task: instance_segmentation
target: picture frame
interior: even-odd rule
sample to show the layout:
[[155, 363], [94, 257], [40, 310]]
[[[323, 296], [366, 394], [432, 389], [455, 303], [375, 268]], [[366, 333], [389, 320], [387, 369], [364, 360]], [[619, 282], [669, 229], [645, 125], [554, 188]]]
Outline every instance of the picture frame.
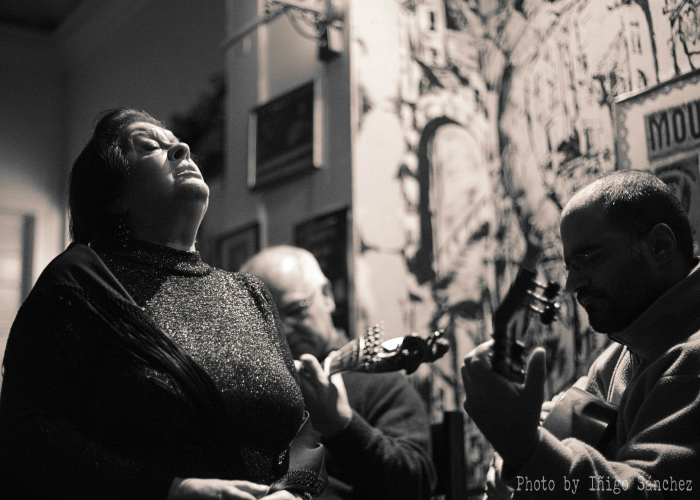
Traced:
[[217, 238], [216, 245], [216, 267], [226, 271], [237, 272], [246, 261], [260, 250], [260, 228], [258, 223], [256, 222], [227, 233]]
[[316, 79], [300, 86], [257, 107], [249, 113], [248, 132], [248, 188], [254, 189], [270, 185], [283, 179], [314, 170], [322, 166], [322, 123], [323, 117], [320, 80]]
[[342, 208], [296, 224], [294, 228], [294, 244], [311, 252], [317, 260], [322, 271], [330, 281], [337, 309], [332, 313], [334, 325], [345, 332], [352, 338], [354, 334], [351, 307], [351, 291], [349, 276], [349, 258], [351, 254], [349, 233], [350, 223], [350, 209]]

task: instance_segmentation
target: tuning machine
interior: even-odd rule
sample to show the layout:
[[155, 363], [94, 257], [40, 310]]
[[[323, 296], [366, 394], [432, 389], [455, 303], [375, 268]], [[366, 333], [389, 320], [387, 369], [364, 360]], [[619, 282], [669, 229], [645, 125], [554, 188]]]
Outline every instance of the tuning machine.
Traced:
[[535, 302], [529, 303], [529, 308], [540, 316], [540, 321], [546, 325], [551, 324], [555, 319], [560, 309], [560, 305], [556, 300], [561, 287], [557, 282], [549, 282], [545, 285], [537, 282], [533, 282], [536, 289], [542, 290], [541, 294], [534, 290], [528, 290], [528, 294]]
[[384, 332], [383, 323], [380, 323], [375, 325], [366, 332], [363, 338], [362, 354], [365, 361], [365, 365], [369, 365], [376, 356], [381, 342], [381, 338]]

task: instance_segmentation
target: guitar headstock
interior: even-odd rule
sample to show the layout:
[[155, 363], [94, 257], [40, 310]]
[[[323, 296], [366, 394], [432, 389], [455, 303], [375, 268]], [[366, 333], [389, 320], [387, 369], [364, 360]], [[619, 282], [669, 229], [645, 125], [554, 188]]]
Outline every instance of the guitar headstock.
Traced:
[[404, 370], [409, 374], [415, 371], [421, 363], [435, 361], [444, 355], [449, 349], [449, 342], [443, 336], [443, 330], [433, 332], [426, 340], [415, 333], [407, 336], [395, 338], [382, 342], [381, 338], [384, 332], [382, 324], [377, 324], [362, 335], [344, 346], [339, 350], [331, 354], [330, 374], [346, 371], [359, 371], [377, 373]]
[[509, 380], [521, 383], [524, 379], [524, 345], [517, 340], [527, 327], [528, 317], [521, 314], [523, 310], [528, 310], [537, 314], [543, 324], [551, 324], [555, 319], [560, 307], [556, 300], [561, 286], [557, 283], [540, 284], [535, 280], [536, 274], [528, 269], [521, 268], [516, 277], [501, 305], [495, 312], [493, 318], [493, 330], [492, 365], [496, 371]]

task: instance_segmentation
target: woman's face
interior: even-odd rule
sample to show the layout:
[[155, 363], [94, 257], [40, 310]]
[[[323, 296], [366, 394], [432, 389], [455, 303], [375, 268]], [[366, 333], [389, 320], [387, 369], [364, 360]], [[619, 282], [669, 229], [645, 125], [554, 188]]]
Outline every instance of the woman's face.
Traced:
[[128, 180], [121, 197], [130, 217], [147, 217], [182, 209], [185, 203], [204, 203], [205, 207], [208, 202], [209, 189], [204, 181], [199, 169], [190, 156], [190, 150], [187, 144], [181, 142], [168, 130], [147, 122], [134, 122], [126, 128], [126, 140], [125, 149], [130, 168]]

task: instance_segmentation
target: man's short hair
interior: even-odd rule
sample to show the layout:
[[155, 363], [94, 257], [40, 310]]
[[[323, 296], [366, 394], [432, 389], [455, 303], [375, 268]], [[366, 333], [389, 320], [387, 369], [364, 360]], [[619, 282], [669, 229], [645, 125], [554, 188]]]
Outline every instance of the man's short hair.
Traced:
[[599, 199], [602, 203], [609, 222], [618, 230], [637, 236], [649, 230], [657, 224], [663, 223], [669, 226], [675, 235], [677, 250], [684, 259], [690, 262], [694, 256], [693, 238], [689, 218], [675, 194], [666, 184], [653, 174], [637, 170], [623, 170], [606, 174], [590, 185], [592, 199]]

